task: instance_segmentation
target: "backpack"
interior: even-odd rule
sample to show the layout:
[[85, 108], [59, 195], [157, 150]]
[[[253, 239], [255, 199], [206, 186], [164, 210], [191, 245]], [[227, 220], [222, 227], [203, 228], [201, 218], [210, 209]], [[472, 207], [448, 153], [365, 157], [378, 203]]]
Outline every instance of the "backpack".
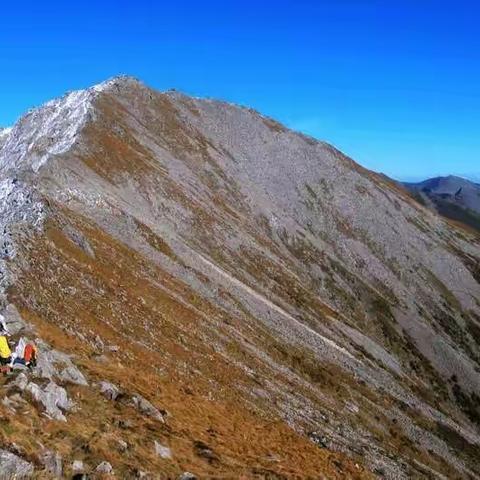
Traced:
[[35, 346], [31, 343], [29, 343], [25, 346], [24, 355], [25, 364], [29, 366], [36, 366], [36, 350]]

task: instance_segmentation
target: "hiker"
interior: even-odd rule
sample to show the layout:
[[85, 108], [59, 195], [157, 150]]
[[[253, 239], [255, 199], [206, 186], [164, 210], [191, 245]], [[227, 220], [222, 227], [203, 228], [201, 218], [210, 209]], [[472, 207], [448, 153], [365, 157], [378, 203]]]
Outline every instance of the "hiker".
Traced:
[[21, 337], [11, 357], [10, 367], [14, 367], [15, 364], [22, 365], [27, 367], [32, 368], [36, 366], [37, 354], [37, 350], [34, 344], [30, 342], [27, 343], [23, 337]]
[[30, 342], [26, 344], [24, 351], [24, 358], [25, 364], [28, 368], [32, 369], [30, 368], [36, 367], [37, 361], [37, 349], [35, 345]]
[[19, 363], [23, 364], [24, 351], [25, 349], [26, 343], [23, 337], [21, 337], [16, 346], [11, 357], [10, 368], [11, 366], [12, 368], [15, 363]]
[[0, 366], [7, 366], [11, 361], [11, 351], [8, 342], [7, 337], [8, 333], [4, 327], [0, 324]]

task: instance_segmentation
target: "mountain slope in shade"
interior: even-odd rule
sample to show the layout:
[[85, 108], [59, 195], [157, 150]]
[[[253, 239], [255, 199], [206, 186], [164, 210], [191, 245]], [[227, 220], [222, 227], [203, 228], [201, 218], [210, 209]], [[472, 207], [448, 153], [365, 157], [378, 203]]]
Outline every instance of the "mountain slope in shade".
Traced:
[[448, 218], [458, 221], [478, 230], [480, 230], [480, 185], [466, 179], [455, 176], [433, 178], [419, 183], [404, 183], [405, 187], [422, 203]]
[[[40, 470], [39, 447], [24, 440], [21, 432], [32, 428], [46, 449], [60, 452], [68, 464], [79, 457], [92, 466], [106, 459], [123, 479], [147, 470], [156, 478], [173, 478], [188, 469], [202, 478], [217, 476], [259, 478], [479, 478], [480, 474], [480, 245], [476, 237], [452, 226], [416, 203], [397, 184], [364, 169], [332, 147], [292, 131], [255, 111], [212, 100], [195, 99], [174, 91], [159, 93], [130, 78], [121, 77], [84, 91], [72, 93], [26, 115], [13, 128], [0, 150], [3, 261], [0, 265], [4, 301], [36, 329], [37, 335], [59, 351], [76, 353], [75, 360], [89, 386], [61, 383], [77, 404], [61, 426], [31, 409], [31, 417], [14, 415], [1, 439], [6, 449], [17, 443], [21, 454]], [[135, 408], [138, 393], [161, 411], [162, 423]], [[123, 394], [113, 401], [101, 396], [102, 380], [115, 384]], [[155, 452], [155, 440], [171, 450], [162, 457]], [[118, 453], [119, 440], [129, 442], [128, 449]]]

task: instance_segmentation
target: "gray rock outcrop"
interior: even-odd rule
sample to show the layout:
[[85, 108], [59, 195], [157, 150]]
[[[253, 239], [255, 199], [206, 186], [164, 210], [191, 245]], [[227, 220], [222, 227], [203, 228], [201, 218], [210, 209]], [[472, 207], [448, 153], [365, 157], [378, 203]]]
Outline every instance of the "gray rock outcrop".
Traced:
[[19, 480], [31, 478], [34, 472], [34, 466], [30, 463], [22, 459], [16, 455], [8, 451], [0, 449], [0, 478], [3, 480]]

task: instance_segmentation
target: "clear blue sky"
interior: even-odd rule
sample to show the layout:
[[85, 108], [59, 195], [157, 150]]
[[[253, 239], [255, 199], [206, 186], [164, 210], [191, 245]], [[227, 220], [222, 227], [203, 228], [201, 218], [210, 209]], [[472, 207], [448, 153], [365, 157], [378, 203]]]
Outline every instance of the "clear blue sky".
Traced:
[[195, 95], [216, 97], [251, 106], [295, 128], [332, 143], [367, 167], [404, 179], [451, 173], [480, 176], [480, 60], [479, 7], [475, 1], [410, 0], [250, 1], [124, 1], [38, 1], [2, 2], [0, 21], [0, 125], [9, 126], [26, 110], [68, 90], [86, 87], [120, 73], [135, 75], [158, 89], [176, 88]]

